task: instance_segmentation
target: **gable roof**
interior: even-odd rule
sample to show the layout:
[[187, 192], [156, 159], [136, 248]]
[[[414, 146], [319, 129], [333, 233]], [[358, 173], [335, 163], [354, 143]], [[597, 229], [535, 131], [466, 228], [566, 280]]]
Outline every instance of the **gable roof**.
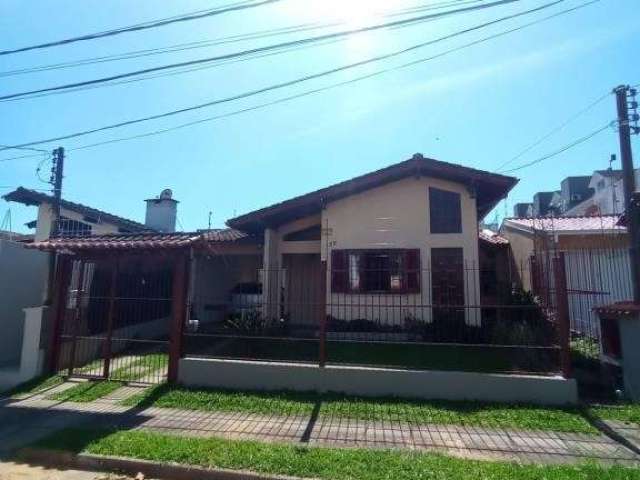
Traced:
[[475, 189], [479, 219], [483, 218], [517, 183], [518, 179], [424, 157], [420, 154], [415, 154], [412, 158], [385, 168], [332, 185], [228, 220], [226, 224], [233, 228], [250, 232], [258, 232], [266, 226], [276, 226], [317, 213], [328, 203], [412, 176], [426, 176], [458, 182]]
[[[62, 199], [60, 204], [62, 208], [115, 225], [122, 228], [136, 232], [145, 230], [147, 231], [152, 230], [144, 224], [115, 215], [81, 204]], [[50, 195], [21, 187], [3, 196], [5, 200], [21, 203], [31, 206], [36, 206], [42, 203], [53, 203], [54, 197]]]
[[613, 215], [589, 216], [543, 217], [545, 218], [506, 218], [502, 225], [508, 227], [518, 230], [523, 230], [528, 232], [541, 231], [551, 233], [565, 234], [576, 233], [584, 234], [591, 233], [612, 233], [616, 232], [623, 233], [627, 230], [618, 224], [620, 215], [617, 214]]

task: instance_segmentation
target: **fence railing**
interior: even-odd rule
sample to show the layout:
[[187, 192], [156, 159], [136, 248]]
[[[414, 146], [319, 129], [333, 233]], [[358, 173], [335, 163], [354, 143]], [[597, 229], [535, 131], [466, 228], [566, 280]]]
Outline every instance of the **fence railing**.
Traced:
[[[330, 269], [325, 272], [313, 265], [266, 271], [255, 271], [230, 268], [221, 273], [228, 288], [213, 292], [196, 276], [183, 347], [185, 355], [272, 361], [299, 361], [326, 364], [368, 365], [407, 368], [511, 372], [557, 372], [561, 370], [558, 322], [554, 308], [540, 303], [533, 295], [520, 289], [518, 277], [529, 274], [528, 270], [512, 269], [513, 278], [498, 278], [494, 273], [471, 264], [414, 269], [410, 272], [387, 268], [359, 269], [358, 274], [339, 272], [343, 279], [336, 280], [336, 272]], [[489, 289], [482, 285], [482, 279], [493, 279]]]

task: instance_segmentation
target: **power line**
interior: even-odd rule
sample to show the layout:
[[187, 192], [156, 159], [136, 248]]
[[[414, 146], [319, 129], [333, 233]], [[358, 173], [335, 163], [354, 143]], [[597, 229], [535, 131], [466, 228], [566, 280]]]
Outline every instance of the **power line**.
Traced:
[[143, 138], [167, 133], [191, 126], [230, 117], [264, 108], [296, 99], [348, 85], [393, 71], [409, 67], [445, 56], [452, 53], [516, 32], [585, 7], [593, 3], [592, 1], [553, 14], [502, 32], [497, 33], [444, 51], [435, 55], [419, 59], [400, 65], [380, 70], [348, 80], [292, 95], [264, 103], [222, 114], [208, 117], [174, 126], [134, 135], [112, 139], [71, 148], [70, 151], [74, 151]]
[[203, 10], [186, 14], [143, 23], [85, 35], [35, 45], [0, 51], [0, 56], [64, 45], [84, 41], [118, 35], [124, 33], [143, 30], [160, 27], [179, 22], [185, 22], [222, 14], [261, 6], [281, 1], [282, 0], [264, 0], [256, 2], [250, 3], [245, 1], [220, 7], [215, 9]]
[[[444, 12], [435, 13], [358, 28], [311, 37], [304, 38], [227, 54], [147, 68], [85, 81], [66, 84], [0, 96], [0, 100], [4, 101], [47, 92], [52, 92], [90, 85], [98, 84], [155, 72], [229, 59], [300, 45], [312, 43], [383, 29], [393, 28], [457, 14], [500, 6], [516, 2], [522, 0], [497, 0], [490, 3], [461, 8]], [[556, 0], [553, 5], [560, 3], [566, 0]]]
[[563, 129], [578, 118], [586, 113], [611, 95], [611, 91], [606, 93], [570, 117], [564, 122], [551, 130], [546, 134], [539, 138], [519, 152], [518, 154], [506, 161], [496, 168], [496, 171], [499, 171], [516, 160], [520, 158], [534, 148]]
[[506, 170], [501, 173], [510, 173], [532, 166], [550, 158], [552, 158], [572, 148], [589, 140], [605, 130], [611, 127], [615, 124], [615, 120], [614, 122], [610, 122], [598, 129], [588, 134], [553, 152], [545, 155], [534, 160], [519, 166], [512, 169]]
[[4, 150], [5, 149], [18, 149], [35, 151], [48, 153], [48, 151], [43, 149], [27, 147], [28, 146], [18, 146], [0, 145], [0, 149]]
[[[562, 2], [563, 0], [556, 1], [525, 11], [514, 14], [458, 31], [433, 40], [416, 45], [394, 52], [340, 67], [335, 68], [289, 81], [228, 97], [193, 106], [183, 108], [159, 114], [121, 122], [92, 129], [52, 138], [24, 143], [16, 146], [21, 147], [41, 144], [63, 140], [148, 121], [167, 117], [186, 112], [245, 98], [311, 80], [359, 66], [389, 58], [429, 45], [433, 44], [473, 31], [511, 19], [545, 9]], [[601, 0], [593, 0], [570, 10], [572, 11], [597, 2]], [[411, 63], [419, 63], [419, 60]]]
[[[211, 39], [170, 45], [164, 47], [136, 50], [116, 54], [85, 58], [79, 60], [43, 65], [0, 72], [0, 77], [4, 77], [84, 66], [89, 65], [137, 58], [177, 52], [245, 41], [260, 39], [334, 27], [347, 24], [347, 20], [327, 23], [311, 22], [291, 26], [233, 35]], [[450, 0], [434, 3], [430, 3], [424, 6], [402, 9], [375, 16], [385, 18], [404, 15], [418, 11], [424, 11], [441, 9], [456, 5], [463, 5], [482, 2], [484, 0]]]

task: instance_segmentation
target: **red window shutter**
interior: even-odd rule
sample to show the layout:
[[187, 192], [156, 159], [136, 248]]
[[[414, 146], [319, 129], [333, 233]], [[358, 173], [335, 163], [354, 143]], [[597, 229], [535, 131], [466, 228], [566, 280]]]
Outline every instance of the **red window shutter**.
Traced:
[[420, 262], [420, 249], [410, 249], [405, 251], [405, 267], [406, 289], [408, 293], [420, 293], [420, 275], [421, 271]]
[[347, 258], [346, 251], [342, 250], [332, 250], [331, 255], [331, 289], [333, 293], [345, 293], [347, 290]]

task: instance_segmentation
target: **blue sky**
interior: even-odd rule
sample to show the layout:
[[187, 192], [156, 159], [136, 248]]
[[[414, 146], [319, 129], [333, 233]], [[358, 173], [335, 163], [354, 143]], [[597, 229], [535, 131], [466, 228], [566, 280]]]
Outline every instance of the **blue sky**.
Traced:
[[[640, 64], [637, 60], [640, 14], [636, 0], [605, 0], [578, 11], [451, 55], [346, 86], [244, 114], [146, 138], [74, 151], [74, 147], [150, 131], [240, 109], [421, 58], [579, 4], [581, 0], [567, 0], [553, 8], [381, 62], [248, 99], [156, 121], [62, 142], [68, 153], [64, 185], [64, 197], [140, 221], [144, 218], [144, 199], [156, 196], [163, 188], [172, 188], [179, 204], [179, 222], [186, 231], [206, 227], [210, 209], [214, 226], [222, 226], [226, 219], [408, 158], [414, 153], [491, 171], [616, 85], [640, 83]], [[512, 4], [404, 28], [361, 35], [348, 40], [257, 59], [151, 80], [0, 104], [0, 144], [12, 144], [41, 139], [205, 102], [385, 53], [545, 3], [541, 0], [523, 0]], [[432, 3], [428, 1], [284, 0], [269, 6], [88, 42], [0, 57], [0, 72], [313, 22], [345, 21], [337, 30], [383, 21], [369, 16], [371, 9], [396, 9]], [[152, 0], [74, 0], [40, 1], [0, 0], [0, 28], [3, 48], [17, 47], [93, 32], [221, 5], [231, 0], [173, 2]], [[245, 49], [309, 35], [302, 34], [235, 43], [128, 60], [1, 78], [0, 95]], [[509, 215], [514, 203], [529, 200], [535, 191], [556, 189], [564, 176], [584, 174], [607, 167], [610, 154], [618, 152], [616, 133], [611, 129], [563, 154], [514, 174], [522, 180], [506, 201]], [[614, 99], [610, 97], [513, 163], [512, 167], [533, 160], [593, 131], [615, 118]], [[34, 175], [39, 158], [1, 161], [28, 152], [0, 151], [0, 192], [19, 186], [47, 189]], [[14, 231], [27, 231], [23, 224], [35, 218], [35, 209], [0, 201], [0, 219], [10, 207]], [[501, 217], [505, 211], [504, 202], [497, 210]]]

